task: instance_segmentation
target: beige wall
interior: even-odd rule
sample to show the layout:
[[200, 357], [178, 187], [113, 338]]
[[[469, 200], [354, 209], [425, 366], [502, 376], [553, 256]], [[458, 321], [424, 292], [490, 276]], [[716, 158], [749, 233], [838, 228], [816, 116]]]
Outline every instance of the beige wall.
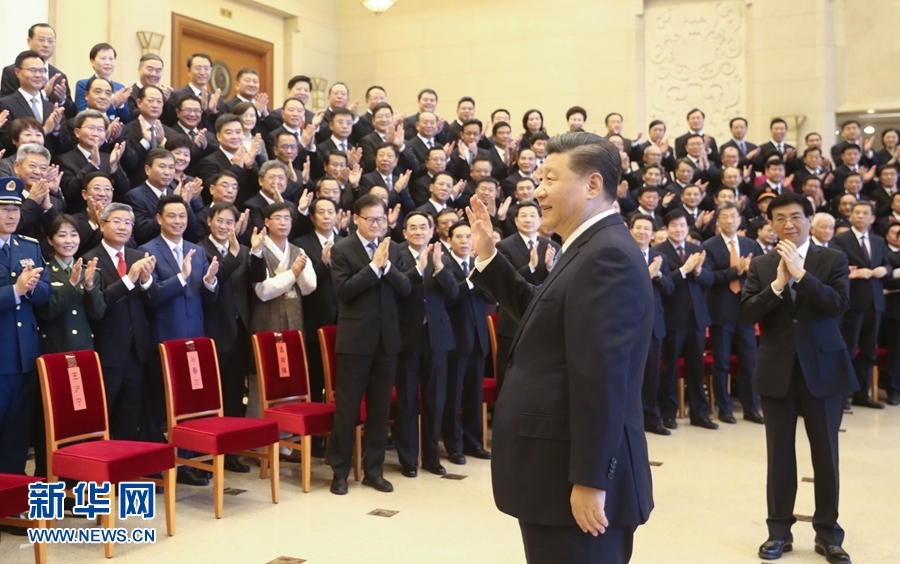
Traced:
[[[295, 74], [303, 73], [333, 81], [337, 75], [337, 47], [336, 2], [331, 0], [158, 0], [148, 3], [138, 3], [127, 0], [50, 0], [50, 18], [57, 30], [60, 44], [64, 46], [55, 57], [56, 64], [65, 70], [72, 81], [89, 76], [92, 72], [88, 56], [91, 47], [98, 42], [107, 41], [117, 49], [118, 63], [114, 79], [125, 84], [132, 84], [137, 78], [137, 62], [141, 55], [141, 46], [136, 33], [142, 30], [165, 35], [160, 54], [168, 65], [182, 65], [184, 61], [171, 61], [171, 13], [176, 13], [204, 21], [217, 26], [273, 42], [275, 51], [274, 64], [275, 92], [269, 95], [279, 105], [286, 92], [284, 87], [288, 79]], [[231, 10], [231, 18], [221, 15], [221, 9]], [[164, 74], [164, 82], [169, 83], [169, 71]]]
[[900, 27], [900, 0], [834, 0], [836, 41], [835, 58], [836, 75], [835, 94], [837, 111], [842, 112], [864, 111], [869, 109], [882, 110], [900, 110]]

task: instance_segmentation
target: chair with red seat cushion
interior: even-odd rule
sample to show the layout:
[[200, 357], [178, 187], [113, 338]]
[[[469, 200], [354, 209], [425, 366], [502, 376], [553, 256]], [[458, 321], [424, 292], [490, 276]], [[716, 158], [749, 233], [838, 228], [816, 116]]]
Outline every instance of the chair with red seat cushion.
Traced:
[[[275, 422], [239, 417], [227, 417], [223, 415], [219, 369], [214, 342], [207, 337], [194, 339], [165, 341], [159, 345], [166, 396], [166, 408], [170, 443], [177, 448], [203, 453], [192, 458], [175, 457], [177, 463], [213, 473], [215, 508], [216, 518], [222, 518], [224, 499], [224, 455], [229, 454], [243, 455], [269, 461], [273, 471], [270, 478], [273, 503], [278, 503], [278, 426]], [[254, 452], [252, 448], [261, 448], [264, 452]]]
[[[29, 512], [29, 484], [44, 481], [39, 477], [35, 477], [10, 474], [0, 474], [0, 525], [19, 527], [42, 528], [47, 528], [47, 521], [43, 519], [35, 520], [24, 518], [13, 518], [12, 516]], [[35, 564], [46, 564], [46, 543], [34, 543]]]
[[[319, 327], [318, 334], [323, 365], [325, 384], [325, 398], [328, 403], [335, 403], [336, 370], [337, 366], [336, 343], [337, 325]], [[354, 451], [354, 480], [359, 481], [361, 477], [362, 425], [365, 421], [365, 401], [364, 399], [360, 409], [360, 415], [355, 430]], [[396, 389], [394, 387], [391, 400], [392, 408], [396, 398]]]
[[[98, 355], [92, 349], [67, 353], [46, 354], [37, 359], [43, 400], [47, 453], [47, 482], [56, 482], [61, 477], [76, 481], [117, 483], [145, 479], [163, 487], [168, 535], [173, 535], [175, 530], [175, 453], [171, 445], [134, 441], [110, 440], [104, 382]], [[101, 518], [106, 529], [115, 527], [115, 512]], [[113, 543], [106, 543], [105, 553], [108, 558], [113, 556]], [[143, 478], [161, 472], [165, 475], [162, 480]], [[110, 494], [111, 506], [115, 506], [115, 487]]]
[[497, 332], [498, 314], [488, 314], [487, 321], [492, 357], [494, 378], [483, 378], [483, 400], [482, 411], [483, 431], [482, 435], [483, 439], [483, 447], [486, 451], [488, 447], [488, 405], [496, 403], [498, 395], [497, 379], [496, 378], [498, 362], [499, 362], [498, 355]]
[[[260, 405], [263, 418], [277, 423], [280, 431], [299, 436], [300, 442], [282, 438], [279, 445], [300, 450], [303, 492], [308, 492], [310, 488], [312, 435], [329, 436], [333, 425], [335, 409], [334, 403], [314, 403], [310, 400], [308, 370], [304, 340], [302, 334], [294, 329], [278, 332], [264, 332], [253, 335], [252, 340], [258, 378]], [[261, 462], [261, 477], [267, 470], [266, 462]]]

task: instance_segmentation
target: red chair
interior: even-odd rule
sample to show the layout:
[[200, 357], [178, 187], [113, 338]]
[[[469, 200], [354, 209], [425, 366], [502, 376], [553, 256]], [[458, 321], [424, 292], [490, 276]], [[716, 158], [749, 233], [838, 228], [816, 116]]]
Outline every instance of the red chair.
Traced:
[[[264, 419], [276, 422], [280, 430], [300, 437], [299, 443], [284, 439], [280, 440], [280, 445], [301, 450], [302, 487], [305, 494], [310, 488], [312, 435], [329, 436], [334, 422], [335, 405], [331, 403], [313, 403], [310, 399], [308, 369], [303, 336], [297, 329], [279, 332], [264, 332], [253, 335], [252, 340], [258, 378], [261, 411]], [[267, 469], [266, 459], [261, 461], [261, 477], [265, 477]], [[283, 347], [283, 355], [278, 349]]]
[[[13, 515], [29, 512], [28, 489], [29, 484], [42, 481], [43, 478], [10, 474], [0, 474], [0, 525], [19, 527], [42, 528], [47, 528], [47, 521], [43, 519], [37, 520], [18, 518], [12, 518]], [[34, 543], [35, 564], [46, 564], [46, 543]]]
[[[60, 477], [78, 481], [115, 483], [139, 480], [150, 475], [163, 472], [163, 480], [145, 479], [163, 487], [164, 493], [167, 533], [171, 537], [175, 531], [175, 453], [171, 445], [134, 441], [110, 440], [104, 383], [98, 354], [90, 350], [44, 355], [38, 358], [38, 369], [43, 399], [47, 455], [47, 482], [57, 482]], [[104, 528], [115, 528], [115, 511], [101, 517]], [[113, 557], [114, 543], [105, 543], [105, 554], [107, 558]], [[109, 494], [110, 507], [116, 507], [114, 487]], [[70, 489], [67, 494], [73, 497]]]
[[489, 336], [493, 362], [494, 373], [495, 378], [483, 378], [483, 404], [482, 408], [483, 430], [483, 447], [486, 451], [488, 447], [488, 405], [496, 403], [498, 395], [498, 389], [496, 376], [499, 359], [498, 358], [497, 330], [498, 314], [489, 314], [487, 317]]
[[[319, 327], [318, 334], [323, 364], [325, 384], [325, 398], [328, 403], [335, 404], [335, 392], [337, 360], [336, 351], [336, 343], [337, 325]], [[365, 421], [365, 400], [360, 407], [360, 415], [355, 430], [355, 436], [353, 452], [354, 479], [360, 482], [362, 458], [362, 425]], [[396, 388], [392, 393], [392, 406], [396, 398]]]
[[[176, 456], [176, 463], [213, 473], [215, 517], [222, 518], [224, 489], [224, 454], [236, 454], [269, 461], [273, 472], [270, 478], [273, 503], [278, 503], [279, 453], [278, 425], [274, 422], [240, 417], [227, 417], [223, 415], [219, 369], [214, 342], [208, 338], [166, 341], [159, 344], [165, 388], [169, 442], [175, 447], [204, 454], [189, 459]], [[254, 452], [252, 448], [262, 448], [265, 452]]]

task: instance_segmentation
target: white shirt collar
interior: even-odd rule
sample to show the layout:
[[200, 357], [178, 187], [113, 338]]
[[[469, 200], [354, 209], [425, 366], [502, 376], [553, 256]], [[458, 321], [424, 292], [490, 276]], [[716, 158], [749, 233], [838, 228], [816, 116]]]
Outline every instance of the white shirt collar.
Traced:
[[435, 144], [433, 138], [430, 139], [421, 135], [422, 134], [417, 134], [417, 137], [424, 142], [427, 147], [429, 142], [431, 142], [433, 147]]
[[725, 242], [726, 243], [726, 247], [733, 241], [737, 247], [739, 252], [740, 247], [739, 246], [739, 238], [737, 233], [731, 238], [725, 237], [724, 233], [720, 233], [720, 235]]
[[538, 238], [535, 234], [534, 238], [530, 238], [521, 232], [518, 232], [518, 234], [522, 239], [527, 247], [529, 242], [532, 242], [534, 246], [538, 246]]
[[124, 258], [124, 246], [122, 250], [123, 251], [119, 251], [110, 246], [105, 240], [102, 240], [101, 243], [102, 246], [110, 257], [113, 262], [113, 264], [117, 264], [118, 258], [117, 256], [119, 252], [122, 252]]
[[174, 254], [174, 250], [176, 247], [182, 250], [182, 256], [184, 256], [183, 240], [179, 243], [175, 243], [168, 239], [164, 235], [160, 235], [162, 239]]
[[341, 148], [342, 144], [349, 146], [349, 141], [347, 140], [342, 141], [334, 136], [333, 134], [331, 138], [336, 147]]
[[867, 240], [871, 237], [870, 236], [868, 232], [864, 233], [858, 231], [855, 227], [851, 226], [851, 230], [854, 234], [858, 241], [861, 237], [866, 236]]
[[189, 82], [188, 85], [190, 89], [194, 94], [195, 95], [199, 97], [200, 96], [202, 91], [194, 86], [193, 84]]
[[444, 210], [447, 206], [447, 204], [442, 204], [434, 200], [433, 198], [429, 198], [429, 203], [431, 203], [434, 208], [439, 212]]
[[564, 253], [578, 237], [592, 226], [606, 217], [618, 213], [612, 208], [593, 216], [585, 221], [580, 225], [571, 233], [562, 246], [561, 252]]
[[810, 238], [814, 244], [821, 247], [826, 245], [827, 244], [820, 241], [814, 236], [810, 236]]
[[642, 206], [639, 206], [638, 209], [641, 214], [653, 218], [655, 218], [655, 212], [644, 209]]
[[220, 145], [219, 147], [221, 151], [225, 154], [229, 161], [230, 162], [232, 161], [235, 155], [234, 154], [227, 151], [224, 147]]
[[42, 97], [41, 99], [40, 94], [37, 96], [33, 96], [22, 88], [20, 87], [18, 90], [25, 98], [29, 105], [30, 106], [32, 98], [33, 99], [38, 99], [41, 103], [42, 104], [43, 102]]
[[177, 126], [184, 131], [184, 133], [189, 135], [192, 132], [196, 130], [194, 129], [190, 129], [186, 127], [179, 121], [178, 120], [177, 125]]
[[805, 261], [809, 248], [810, 244], [810, 240], [808, 237], [805, 242], [797, 248], [799, 256]]
[[85, 156], [89, 163], [90, 163], [92, 158], [91, 151], [84, 149], [80, 144], [76, 144], [76, 148]]
[[224, 255], [228, 250], [228, 246], [224, 245], [221, 245], [210, 233], [209, 238], [209, 239], [214, 245], [221, 255]]
[[318, 231], [314, 231], [315, 234], [319, 241], [320, 245], [324, 248], [327, 242], [330, 241], [334, 242], [334, 234], [332, 229], [332, 233], [330, 237], [325, 237], [321, 235]]
[[371, 241], [364, 238], [359, 230], [358, 231], [357, 229], [356, 234], [359, 239], [368, 253], [368, 245], [373, 242], [377, 245], [379, 241], [375, 240], [371, 240]]
[[165, 188], [161, 189], [158, 188], [154, 186], [147, 179], [146, 184], [153, 192], [157, 197], [158, 198], [160, 198], [165, 195]]

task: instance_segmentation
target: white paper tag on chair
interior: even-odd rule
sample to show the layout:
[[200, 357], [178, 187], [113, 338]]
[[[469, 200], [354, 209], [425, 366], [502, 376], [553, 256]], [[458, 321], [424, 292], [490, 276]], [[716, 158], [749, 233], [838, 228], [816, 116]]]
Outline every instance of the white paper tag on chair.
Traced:
[[192, 390], [204, 389], [199, 359], [199, 353], [196, 351], [187, 351], [187, 359], [191, 382], [191, 386]]
[[288, 378], [290, 374], [288, 357], [286, 343], [282, 342], [276, 342], [276, 350], [278, 363], [279, 377], [282, 378]]
[[80, 368], [76, 366], [72, 367], [68, 368], [69, 383], [72, 396], [74, 411], [79, 411], [87, 409], [83, 386], [82, 378]]

